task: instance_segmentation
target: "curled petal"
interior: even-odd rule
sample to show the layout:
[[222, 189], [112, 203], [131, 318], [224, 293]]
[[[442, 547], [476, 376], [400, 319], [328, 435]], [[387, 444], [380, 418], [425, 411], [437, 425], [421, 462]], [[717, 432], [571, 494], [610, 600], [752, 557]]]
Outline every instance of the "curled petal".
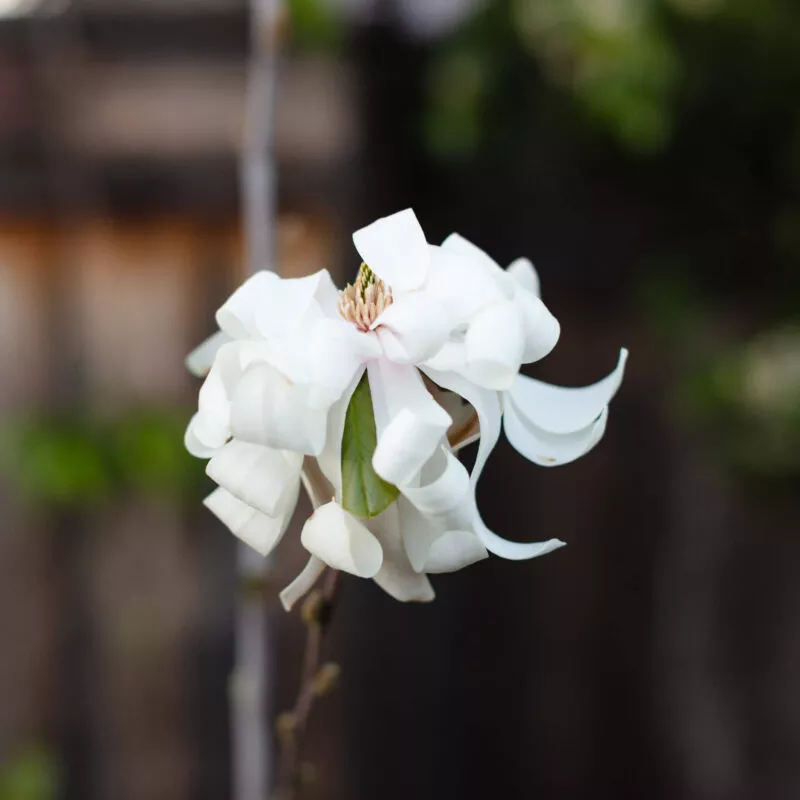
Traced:
[[368, 364], [368, 372], [375, 416], [378, 440], [373, 459], [373, 468], [381, 478], [397, 486], [410, 485], [441, 442], [452, 420], [428, 393], [416, 368], [409, 366], [401, 366], [382, 359]]
[[620, 352], [618, 363], [614, 371], [597, 383], [583, 388], [570, 388], [551, 385], [522, 375], [518, 376], [509, 394], [517, 411], [531, 424], [550, 433], [571, 433], [582, 430], [593, 424], [608, 405], [622, 382], [628, 351], [623, 348]]
[[464, 513], [454, 514], [443, 517], [435, 517], [424, 515], [405, 498], [401, 497], [397, 504], [405, 551], [412, 568], [419, 573], [454, 572], [488, 556], [485, 548], [473, 530], [475, 508], [467, 500]]
[[365, 578], [374, 577], [382, 567], [383, 553], [378, 539], [356, 518], [347, 512], [336, 502], [332, 501], [316, 509], [303, 528], [300, 540], [306, 549], [332, 567]]
[[463, 258], [467, 259], [481, 266], [485, 271], [496, 279], [503, 270], [497, 262], [482, 249], [464, 237], [459, 234], [454, 232], [447, 237], [442, 243], [441, 247], [445, 250], [459, 255]]
[[530, 363], [540, 360], [550, 353], [557, 343], [560, 336], [560, 325], [558, 321], [539, 298], [528, 292], [519, 291], [514, 299], [514, 303], [518, 308], [523, 325], [524, 337], [524, 347], [521, 359], [522, 363]]
[[523, 355], [525, 343], [525, 334], [520, 315], [515, 305], [508, 301], [492, 305], [478, 314], [470, 324], [465, 339], [466, 367], [471, 378], [480, 385], [490, 389], [501, 390], [510, 388], [519, 370]]
[[302, 484], [314, 509], [318, 508], [330, 499], [335, 499], [335, 490], [332, 484], [326, 477], [319, 465], [318, 460], [310, 457], [305, 457], [303, 463], [303, 467], [301, 475]]
[[511, 263], [506, 270], [507, 274], [511, 276], [519, 287], [537, 297], [541, 296], [540, 285], [540, 280], [537, 272], [530, 260], [526, 258], [520, 258]]
[[380, 279], [384, 281], [396, 291], [410, 291], [420, 287], [424, 281], [427, 274], [430, 257], [428, 245], [421, 227], [412, 209], [407, 209], [392, 215], [378, 220], [353, 234], [353, 240], [356, 248], [364, 261]]
[[422, 573], [433, 543], [443, 532], [443, 528], [435, 526], [432, 520], [419, 512], [411, 503], [401, 496], [396, 503], [401, 535], [406, 557], [414, 573]]
[[403, 295], [381, 313], [372, 325], [372, 329], [377, 331], [386, 356], [391, 360], [403, 364], [415, 364], [428, 358], [438, 351], [446, 341], [452, 326], [449, 316], [438, 300], [427, 293], [420, 292]]
[[527, 420], [517, 409], [513, 401], [506, 403], [504, 414], [504, 430], [509, 443], [523, 456], [536, 464], [549, 467], [567, 464], [588, 453], [601, 439], [605, 431], [608, 413], [608, 408], [604, 409], [596, 421], [580, 431], [562, 434], [554, 434], [539, 428]]
[[554, 539], [541, 542], [525, 543], [511, 541], [499, 536], [487, 528], [481, 519], [478, 529], [479, 536], [489, 552], [507, 560], [527, 560], [548, 554], [567, 545], [562, 540]]
[[451, 250], [441, 247], [431, 246], [431, 263], [424, 291], [436, 299], [441, 306], [449, 311], [451, 318], [459, 322], [463, 322], [488, 305], [506, 298], [498, 283], [494, 264], [491, 271], [482, 264]]
[[293, 491], [300, 474], [303, 458], [301, 454], [271, 449], [263, 446], [233, 439], [212, 457], [207, 466], [207, 474], [218, 484], [250, 506], [268, 515], [275, 515], [286, 492]]
[[184, 446], [191, 455], [198, 458], [211, 458], [225, 443], [229, 437], [229, 431], [226, 425], [215, 426], [212, 418], [210, 419], [198, 412], [191, 419], [187, 427], [184, 438]]
[[351, 382], [356, 372], [367, 360], [381, 356], [381, 347], [373, 336], [359, 331], [352, 325], [340, 319], [322, 318], [314, 325], [310, 336], [308, 357], [310, 374], [314, 381], [343, 391]]
[[305, 392], [307, 404], [313, 408], [328, 408], [339, 399], [355, 377], [363, 372], [363, 365], [366, 360], [380, 356], [382, 351], [374, 336], [360, 332], [353, 326], [340, 319], [321, 318], [313, 326], [307, 341], [301, 343], [296, 355], [297, 361], [304, 363], [304, 373], [296, 375], [295, 381]]
[[255, 365], [269, 365], [278, 371], [297, 389], [297, 401], [313, 409], [326, 409], [339, 398], [355, 374], [367, 359], [378, 357], [382, 351], [374, 336], [361, 333], [343, 320], [321, 316], [310, 322], [301, 335], [282, 339], [246, 341], [239, 344], [242, 369], [246, 370]]
[[265, 293], [253, 315], [255, 326], [258, 333], [268, 340], [273, 341], [289, 338], [302, 328], [307, 328], [317, 319], [326, 315], [332, 316], [337, 314], [338, 293], [329, 273], [323, 269], [311, 275], [299, 278], [281, 279], [270, 287], [271, 291]]
[[310, 455], [318, 455], [324, 447], [327, 410], [310, 408], [304, 404], [301, 392], [286, 378], [270, 365], [262, 364], [250, 368], [242, 377], [233, 395], [231, 409], [231, 428], [235, 438], [281, 450], [289, 450]]
[[309, 559], [306, 565], [299, 575], [285, 588], [280, 593], [280, 599], [283, 606], [286, 611], [290, 611], [296, 602], [308, 593], [319, 578], [326, 568], [325, 562], [313, 555]]
[[480, 248], [459, 234], [453, 232], [442, 244], [442, 249], [455, 253], [479, 266], [493, 281], [505, 299], [512, 299], [517, 289], [517, 284], [509, 274], [490, 256]]
[[[498, 440], [501, 426], [501, 409], [497, 393], [479, 387], [456, 373], [439, 372], [425, 368], [425, 373], [436, 383], [443, 388], [458, 394], [474, 408], [478, 416], [480, 425], [480, 436], [478, 452], [470, 479], [473, 504], [475, 488], [490, 454]], [[540, 556], [564, 545], [562, 541], [553, 539], [546, 542], [526, 543], [511, 542], [497, 535], [485, 526], [475, 506], [474, 525], [476, 532], [488, 551], [506, 559], [522, 560]]]
[[272, 295], [281, 281], [277, 275], [268, 271], [258, 271], [236, 290], [217, 312], [216, 319], [221, 330], [234, 339], [245, 339], [258, 334], [255, 318], [257, 312], [264, 304], [268, 304]]
[[402, 602], [430, 602], [436, 597], [432, 587], [426, 576], [414, 570], [404, 547], [400, 524], [400, 516], [397, 502], [378, 515], [367, 522], [380, 541], [384, 555], [383, 564], [374, 581], [392, 597]]
[[185, 361], [188, 371], [196, 377], [205, 377], [209, 372], [219, 350], [222, 346], [232, 341], [230, 336], [222, 331], [218, 331], [203, 342], [188, 355]]
[[238, 344], [228, 343], [219, 348], [211, 369], [199, 391], [198, 411], [192, 418], [187, 428], [184, 442], [187, 449], [192, 455], [202, 458], [210, 458], [230, 437], [230, 395], [241, 374]]
[[266, 515], [246, 504], [223, 488], [218, 488], [204, 499], [204, 505], [216, 516], [240, 539], [265, 557], [278, 544], [290, 522], [299, 494], [299, 480], [293, 490], [285, 495], [275, 516]]
[[460, 396], [473, 407], [479, 418], [480, 436], [477, 455], [470, 478], [471, 485], [474, 489], [493, 449], [496, 445], [501, 431], [502, 410], [498, 393], [476, 385], [461, 375], [453, 372], [440, 371], [426, 367], [422, 371], [439, 386]]
[[434, 473], [429, 480], [423, 469], [421, 485], [416, 487], [402, 487], [403, 494], [423, 515], [430, 516], [448, 514], [465, 501], [470, 487], [469, 475], [465, 467], [451, 452], [443, 448], [431, 458]]
[[454, 572], [473, 564], [488, 557], [487, 549], [478, 536], [470, 531], [447, 531], [441, 536], [436, 538], [431, 545], [424, 567], [424, 572], [432, 574]]
[[434, 356], [428, 359], [420, 365], [424, 370], [428, 368], [442, 372], [456, 372], [463, 374], [467, 372], [466, 361], [466, 345], [462, 342], [447, 342], [443, 346]]

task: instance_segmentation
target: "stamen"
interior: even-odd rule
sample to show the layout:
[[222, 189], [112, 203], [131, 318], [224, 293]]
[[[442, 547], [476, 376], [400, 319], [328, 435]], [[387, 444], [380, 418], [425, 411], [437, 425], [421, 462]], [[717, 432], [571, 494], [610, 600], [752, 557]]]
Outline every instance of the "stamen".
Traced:
[[391, 289], [385, 285], [383, 281], [377, 278], [367, 265], [362, 263], [355, 283], [347, 286], [339, 294], [339, 311], [343, 318], [352, 323], [362, 332], [367, 332], [373, 323], [387, 307], [393, 303], [393, 299]]

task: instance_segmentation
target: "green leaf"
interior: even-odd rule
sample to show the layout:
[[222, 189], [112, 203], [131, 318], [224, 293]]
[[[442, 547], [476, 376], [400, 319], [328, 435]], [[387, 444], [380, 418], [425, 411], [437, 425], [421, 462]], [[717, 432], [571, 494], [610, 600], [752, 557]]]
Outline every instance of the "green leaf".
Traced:
[[351, 513], [362, 518], [374, 517], [381, 513], [398, 497], [399, 491], [395, 486], [384, 481], [373, 470], [372, 459], [377, 443], [377, 437], [372, 398], [366, 371], [351, 397], [346, 414], [342, 445], [342, 506]]

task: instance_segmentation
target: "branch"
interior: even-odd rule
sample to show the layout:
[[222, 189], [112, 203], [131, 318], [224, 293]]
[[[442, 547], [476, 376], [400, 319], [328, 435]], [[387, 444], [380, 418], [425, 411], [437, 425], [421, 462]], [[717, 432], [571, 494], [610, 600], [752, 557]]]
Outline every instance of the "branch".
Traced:
[[281, 714], [277, 722], [278, 735], [281, 746], [278, 769], [278, 781], [275, 800], [294, 800], [297, 790], [303, 781], [304, 766], [301, 760], [303, 739], [315, 701], [332, 690], [338, 678], [340, 668], [334, 663], [321, 664], [322, 643], [329, 626], [335, 605], [338, 585], [339, 572], [329, 568], [321, 590], [315, 590], [303, 604], [302, 615], [307, 628], [307, 636], [300, 684], [295, 704], [292, 710]]

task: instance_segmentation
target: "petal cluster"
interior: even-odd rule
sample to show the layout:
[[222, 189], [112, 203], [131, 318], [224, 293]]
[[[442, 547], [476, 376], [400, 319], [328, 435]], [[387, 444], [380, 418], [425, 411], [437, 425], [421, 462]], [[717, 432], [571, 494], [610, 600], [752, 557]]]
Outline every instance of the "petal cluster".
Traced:
[[[302, 529], [301, 540], [310, 557], [306, 568], [281, 594], [287, 608], [311, 587], [326, 566], [375, 580], [389, 594], [404, 602], [433, 600], [428, 574], [458, 570], [493, 553], [511, 559], [531, 558], [561, 547], [559, 539], [533, 543], [511, 542], [490, 531], [482, 521], [475, 499], [477, 483], [502, 430], [519, 453], [544, 467], [568, 463], [594, 447], [605, 430], [609, 403], [622, 379], [627, 352], [622, 350], [616, 370], [593, 386], [577, 389], [551, 386], [519, 374], [520, 367], [546, 356], [558, 341], [560, 325], [540, 298], [538, 275], [530, 262], [520, 258], [505, 270], [480, 249], [455, 233], [440, 246], [430, 245], [411, 209], [379, 220], [354, 234], [353, 241], [364, 263], [355, 284], [339, 293], [326, 270], [301, 279], [282, 279], [269, 272], [256, 273], [217, 312], [219, 331], [187, 358], [190, 370], [206, 376], [184, 441], [191, 454], [208, 459], [207, 473], [218, 486], [204, 503], [235, 535], [266, 556], [284, 536], [303, 485], [316, 509]], [[370, 389], [376, 437], [370, 465], [379, 478], [396, 488], [396, 500], [369, 519], [349, 513], [342, 466], [345, 420], [352, 395], [365, 376]], [[456, 457], [457, 449], [478, 439], [478, 453], [471, 474]]]

